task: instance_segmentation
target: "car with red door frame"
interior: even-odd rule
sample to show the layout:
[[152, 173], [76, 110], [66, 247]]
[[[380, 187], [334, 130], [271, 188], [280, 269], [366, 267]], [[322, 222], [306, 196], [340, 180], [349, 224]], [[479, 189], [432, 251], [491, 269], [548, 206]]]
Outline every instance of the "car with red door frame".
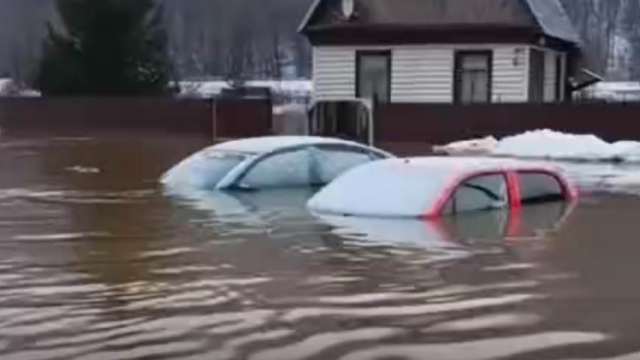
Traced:
[[470, 212], [508, 208], [514, 210], [530, 204], [553, 202], [574, 202], [578, 196], [577, 190], [558, 168], [551, 164], [501, 158], [447, 157], [426, 157], [422, 158], [392, 159], [374, 162], [352, 169], [335, 180], [309, 200], [308, 207], [314, 213], [346, 216], [431, 218]]

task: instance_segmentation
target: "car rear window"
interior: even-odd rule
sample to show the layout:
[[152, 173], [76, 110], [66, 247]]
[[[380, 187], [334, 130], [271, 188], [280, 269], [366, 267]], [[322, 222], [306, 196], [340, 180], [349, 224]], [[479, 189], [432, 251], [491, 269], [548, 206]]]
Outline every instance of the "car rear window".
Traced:
[[317, 147], [313, 149], [313, 155], [315, 170], [316, 182], [319, 184], [327, 184], [346, 171], [359, 165], [364, 164], [379, 158], [369, 152], [359, 151], [351, 149], [335, 147]]
[[254, 189], [274, 188], [283, 187], [304, 187], [312, 185], [313, 181], [312, 165], [309, 147], [296, 150], [288, 151], [272, 155], [261, 160], [253, 167], [248, 172], [240, 181], [240, 185], [247, 188]]
[[523, 204], [541, 203], [559, 201], [565, 200], [565, 195], [563, 187], [556, 177], [546, 173], [540, 172], [519, 172], [521, 200]]

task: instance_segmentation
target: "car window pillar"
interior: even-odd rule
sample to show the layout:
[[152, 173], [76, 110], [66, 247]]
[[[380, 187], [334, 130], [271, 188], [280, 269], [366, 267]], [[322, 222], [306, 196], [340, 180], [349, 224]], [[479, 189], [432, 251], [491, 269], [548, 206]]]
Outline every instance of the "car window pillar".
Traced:
[[522, 205], [520, 182], [519, 176], [516, 172], [510, 171], [505, 174], [507, 182], [509, 197], [510, 206], [512, 210], [517, 210], [521, 209]]

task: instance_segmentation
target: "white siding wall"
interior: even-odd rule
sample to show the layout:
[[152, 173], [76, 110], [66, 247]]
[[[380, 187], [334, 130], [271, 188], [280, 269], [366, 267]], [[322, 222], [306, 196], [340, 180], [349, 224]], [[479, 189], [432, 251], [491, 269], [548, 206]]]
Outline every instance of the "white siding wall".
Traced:
[[356, 60], [354, 48], [334, 47], [315, 47], [313, 50], [313, 77], [314, 95], [317, 100], [327, 100], [341, 98], [351, 98], [355, 97], [355, 66]]
[[355, 90], [356, 50], [392, 50], [392, 69], [391, 102], [402, 102], [448, 103], [453, 102], [454, 55], [456, 50], [493, 50], [493, 59], [492, 98], [493, 102], [525, 102], [528, 98], [528, 78], [529, 52], [527, 46], [497, 44], [495, 45], [429, 45], [381, 47], [365, 46], [343, 47], [337, 46], [315, 47], [313, 53], [314, 98], [318, 100], [327, 100], [339, 98], [355, 98]]
[[392, 102], [412, 102], [445, 103], [452, 102], [453, 96], [453, 79], [454, 53], [451, 49], [443, 49], [422, 47], [393, 48], [392, 55]]
[[494, 47], [493, 64], [493, 72], [492, 101], [495, 103], [514, 103], [527, 101], [528, 95], [528, 59], [529, 53], [527, 47], [507, 46]]

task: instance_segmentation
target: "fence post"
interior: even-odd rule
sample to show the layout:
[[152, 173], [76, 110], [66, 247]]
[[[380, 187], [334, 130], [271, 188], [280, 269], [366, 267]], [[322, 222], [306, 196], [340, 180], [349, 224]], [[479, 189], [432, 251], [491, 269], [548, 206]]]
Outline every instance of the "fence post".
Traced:
[[211, 99], [211, 104], [212, 118], [211, 117], [212, 124], [212, 142], [216, 142], [218, 134], [218, 116], [217, 112], [218, 108], [218, 103], [217, 99]]
[[371, 102], [371, 111], [369, 124], [368, 129], [368, 141], [367, 141], [369, 146], [375, 146], [376, 144], [375, 133], [377, 114], [379, 105], [378, 106], [378, 101], [376, 96], [374, 96]]

